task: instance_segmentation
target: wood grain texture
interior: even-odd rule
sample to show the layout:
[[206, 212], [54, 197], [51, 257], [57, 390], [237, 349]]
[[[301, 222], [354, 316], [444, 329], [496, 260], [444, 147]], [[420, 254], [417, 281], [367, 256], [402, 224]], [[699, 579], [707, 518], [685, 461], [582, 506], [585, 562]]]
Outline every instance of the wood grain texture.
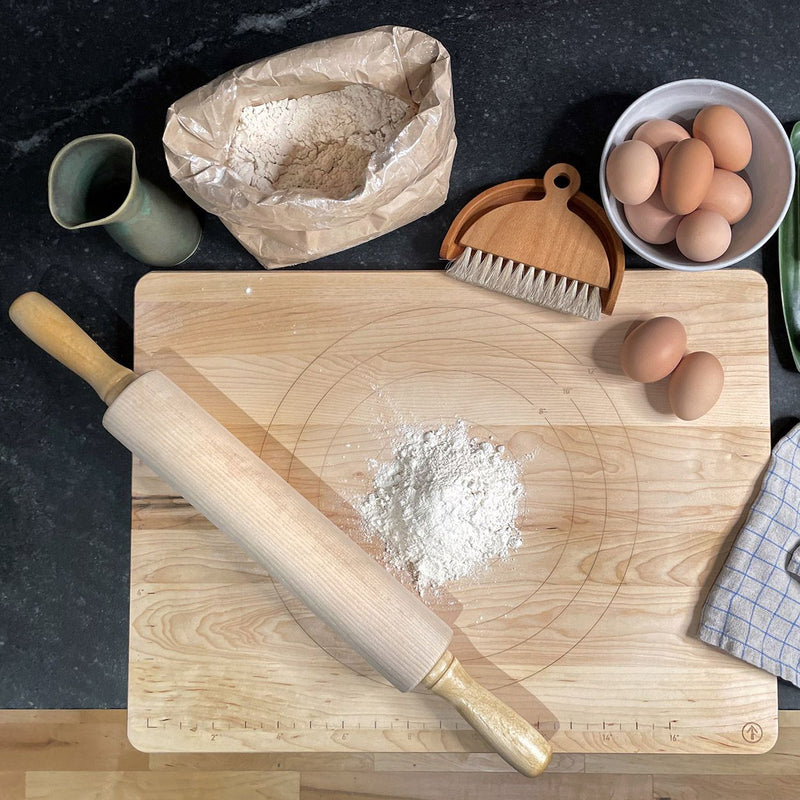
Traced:
[[[136, 764], [128, 756], [137, 752], [126, 742], [125, 711], [0, 711], [0, 796], [5, 800], [29, 800], [33, 798], [96, 797], [105, 800], [193, 800], [205, 797], [236, 798], [264, 797], [279, 800], [331, 800], [335, 798], [404, 798], [408, 800], [491, 797], [557, 798], [563, 800], [612, 797], [616, 800], [749, 800], [766, 797], [776, 800], [794, 800], [800, 787], [800, 712], [786, 711], [779, 713], [779, 736], [773, 752], [745, 757], [730, 755], [556, 754], [548, 772], [536, 779], [523, 779], [496, 755], [469, 753], [293, 753], [216, 753], [138, 754]], [[107, 756], [115, 748], [120, 758], [116, 766]], [[118, 743], [112, 749], [104, 744], [106, 738]]]
[[28, 774], [25, 789], [25, 800], [85, 800], [92, 797], [112, 800], [142, 797], [151, 800], [175, 800], [179, 798], [198, 800], [295, 800], [299, 793], [299, 776], [295, 773], [239, 773], [234, 771], [179, 774], [148, 772], [56, 772], [49, 771]]
[[500, 703], [494, 695], [475, 682], [453, 655], [448, 650], [423, 680], [422, 684], [438, 696], [447, 699], [476, 732], [482, 736], [495, 752], [526, 777], [535, 777], [546, 769], [552, 757], [552, 750], [548, 742], [532, 724], [506, 705]]
[[658, 775], [653, 777], [654, 798], [669, 798], [669, 800], [731, 800], [731, 798], [768, 798], [772, 800], [795, 800], [800, 794], [800, 780], [797, 776], [787, 777], [774, 777], [767, 781], [761, 776], [722, 776], [718, 775], [708, 776], [683, 776], [679, 777]]
[[549, 800], [565, 798], [572, 800], [597, 800], [601, 798], [653, 798], [653, 779], [648, 775], [615, 775], [551, 774], [546, 772], [534, 780], [519, 775], [492, 773], [426, 773], [411, 773], [404, 776], [402, 781], [388, 780], [386, 774], [344, 773], [320, 773], [312, 772], [301, 775], [300, 793], [303, 800], [342, 800], [356, 798], [383, 798], [387, 800], [439, 800], [443, 798], [459, 798], [465, 800], [480, 800], [493, 797], [501, 797], [505, 800]]
[[25, 800], [25, 773], [21, 772], [6, 772], [0, 771], [0, 796], [5, 800]]
[[128, 741], [125, 730], [127, 715], [124, 710], [104, 711], [58, 711], [2, 710], [0, 714], [0, 771], [83, 770], [99, 770], [118, 771], [147, 769], [148, 760], [146, 755], [134, 749]]
[[102, 421], [105, 428], [181, 494], [210, 521], [228, 534], [239, 546], [293, 592], [321, 620], [329, 625], [357, 652], [402, 692], [416, 687], [441, 658], [452, 636], [448, 626], [349, 537], [341, 533], [327, 517], [162, 373], [152, 370], [131, 383], [108, 409]]
[[[477, 437], [493, 437], [514, 456], [526, 459], [522, 546], [509, 561], [496, 563], [477, 581], [463, 581], [427, 603], [456, 631], [451, 649], [470, 673], [536, 726], [560, 752], [747, 752], [767, 750], [776, 736], [776, 680], [694, 639], [700, 605], [753, 497], [770, 450], [765, 283], [756, 273], [732, 270], [694, 275], [655, 271], [627, 274], [614, 316], [593, 324], [452, 281], [439, 273], [151, 273], [137, 288], [135, 335], [137, 371], [159, 368], [365, 549], [379, 557], [375, 544], [362, 542], [352, 500], [370, 488], [369, 458], [387, 459], [397, 424], [410, 421], [433, 426], [464, 417]], [[423, 691], [400, 695], [282, 588], [138, 461], [134, 463], [133, 494], [129, 732], [139, 747], [167, 752], [301, 751], [483, 751], [487, 747], [443, 701]], [[666, 313], [685, 324], [690, 347], [717, 354], [727, 374], [722, 398], [706, 417], [687, 424], [669, 414], [663, 383], [645, 387], [625, 379], [616, 360], [621, 339], [633, 319]], [[741, 731], [751, 722], [761, 727], [760, 740], [748, 742]]]
[[526, 720], [473, 680], [446, 648], [453, 634], [445, 622], [346, 534], [337, 529], [327, 517], [163, 374], [152, 370], [132, 382], [107, 410], [102, 423], [113, 435], [255, 560], [288, 589], [375, 669], [403, 692], [422, 684], [450, 702], [480, 735], [523, 775], [536, 776], [546, 767], [553, 752], [541, 734]]
[[[488, 211], [473, 223], [460, 237], [460, 243], [478, 250], [607, 289], [611, 279], [609, 262], [601, 240], [595, 230], [568, 207], [568, 202], [579, 190], [580, 176], [575, 168], [567, 164], [557, 164], [550, 167], [544, 177], [544, 196], [539, 200], [517, 202], [499, 206]], [[556, 179], [562, 179], [565, 185], [561, 186]]]
[[9, 316], [17, 327], [29, 338], [60, 362], [86, 380], [106, 403], [111, 403], [123, 388], [136, 378], [132, 371], [115, 362], [82, 330], [65, 313], [46, 298], [37, 292], [27, 292], [16, 299], [9, 308]]

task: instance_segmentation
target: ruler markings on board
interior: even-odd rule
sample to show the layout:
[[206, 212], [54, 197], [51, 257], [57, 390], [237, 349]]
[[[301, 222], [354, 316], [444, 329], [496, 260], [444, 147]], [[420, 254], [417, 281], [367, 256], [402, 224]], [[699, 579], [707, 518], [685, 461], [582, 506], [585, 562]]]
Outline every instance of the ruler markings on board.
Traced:
[[[284, 718], [257, 719], [249, 718], [237, 721], [214, 719], [201, 720], [175, 719], [168, 717], [144, 717], [144, 727], [148, 729], [173, 729], [194, 734], [200, 732], [245, 731], [249, 734], [261, 732], [268, 733], [273, 732], [282, 737], [285, 730], [305, 729], [315, 731], [326, 730], [334, 734], [338, 731], [365, 731], [373, 732], [405, 730], [409, 732], [452, 731], [466, 730], [466, 726], [458, 720], [373, 719], [367, 720], [326, 719], [296, 720]], [[574, 734], [599, 734], [608, 741], [613, 740], [613, 734], [620, 733], [630, 737], [653, 736], [663, 732], [670, 741], [679, 741], [679, 735], [708, 735], [707, 728], [681, 728], [677, 719], [671, 717], [658, 722], [644, 722], [638, 719], [622, 720], [597, 720], [589, 722], [582, 720], [536, 720], [535, 726], [546, 731], [568, 731]]]

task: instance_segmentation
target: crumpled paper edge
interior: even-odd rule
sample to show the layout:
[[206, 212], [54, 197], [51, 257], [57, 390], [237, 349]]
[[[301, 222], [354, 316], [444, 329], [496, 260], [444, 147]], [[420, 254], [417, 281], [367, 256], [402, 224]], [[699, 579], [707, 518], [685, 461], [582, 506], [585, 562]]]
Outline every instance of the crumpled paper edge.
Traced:
[[[384, 26], [305, 45], [236, 68], [174, 102], [168, 110], [163, 140], [169, 172], [186, 194], [205, 211], [215, 214], [257, 260], [269, 268], [297, 264], [347, 249], [396, 229], [436, 209], [446, 200], [456, 143], [449, 53], [438, 40], [412, 28]], [[247, 104], [331, 90], [355, 82], [368, 83], [418, 106], [416, 113], [384, 154], [377, 153], [370, 159], [364, 188], [346, 201], [315, 197], [292, 191], [264, 193], [242, 181], [224, 162], [242, 108]]]

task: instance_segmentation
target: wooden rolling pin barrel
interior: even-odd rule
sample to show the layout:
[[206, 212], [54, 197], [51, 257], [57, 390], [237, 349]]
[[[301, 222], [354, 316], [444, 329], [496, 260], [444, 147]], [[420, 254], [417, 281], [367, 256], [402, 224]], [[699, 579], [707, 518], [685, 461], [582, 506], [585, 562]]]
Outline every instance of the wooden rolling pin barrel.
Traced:
[[471, 678], [448, 648], [452, 635], [450, 628], [324, 515], [162, 373], [151, 371], [140, 376], [109, 358], [66, 314], [39, 293], [31, 292], [21, 296], [10, 306], [10, 318], [29, 338], [92, 385], [108, 406], [102, 422], [105, 428], [279, 580], [400, 691], [408, 691], [421, 684], [450, 702], [504, 759], [524, 775], [536, 776], [545, 769], [551, 757], [551, 746], [532, 725]]

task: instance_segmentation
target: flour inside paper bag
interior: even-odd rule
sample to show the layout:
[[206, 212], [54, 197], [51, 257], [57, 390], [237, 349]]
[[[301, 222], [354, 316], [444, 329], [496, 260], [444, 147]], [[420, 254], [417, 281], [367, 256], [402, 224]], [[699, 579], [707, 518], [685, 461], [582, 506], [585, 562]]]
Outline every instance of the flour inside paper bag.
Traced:
[[369, 159], [374, 153], [384, 151], [414, 114], [413, 107], [400, 99], [369, 85], [355, 84], [334, 91], [245, 107], [242, 111], [231, 145], [229, 166], [245, 181], [262, 191], [297, 190], [335, 199], [343, 199], [363, 187]]

